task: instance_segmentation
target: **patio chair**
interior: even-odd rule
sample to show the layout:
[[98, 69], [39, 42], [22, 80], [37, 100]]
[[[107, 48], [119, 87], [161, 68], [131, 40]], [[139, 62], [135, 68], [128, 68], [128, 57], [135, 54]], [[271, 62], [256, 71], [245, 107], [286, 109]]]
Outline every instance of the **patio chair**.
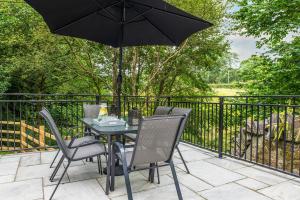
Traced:
[[[168, 115], [171, 111], [173, 107], [159, 106], [155, 109], [155, 110], [153, 114], [153, 116], [157, 116]], [[136, 139], [136, 136], [138, 135], [131, 133], [127, 133], [129, 134], [125, 134], [126, 137], [133, 141], [137, 140]]]
[[[78, 146], [75, 148], [69, 148], [63, 140], [58, 128], [55, 123], [51, 115], [48, 111], [47, 109], [43, 108], [41, 112], [40, 110], [40, 115], [44, 118], [55, 137], [59, 148], [61, 151], [63, 155], [58, 165], [55, 169], [53, 179], [56, 174], [64, 159], [68, 159], [68, 163], [63, 172], [56, 186], [49, 199], [50, 200], [52, 199], [56, 191], [72, 161], [77, 161], [96, 156], [98, 160], [98, 169], [100, 172], [100, 156], [106, 154], [106, 150], [104, 145], [99, 143], [90, 144], [83, 146]], [[70, 143], [72, 144], [75, 140], [74, 138]]]
[[[88, 132], [87, 133], [87, 129], [86, 128], [84, 135], [86, 136], [79, 138], [77, 133], [74, 140], [73, 141], [71, 145], [71, 140], [66, 140], [64, 141], [66, 145], [70, 148], [75, 148], [79, 146], [83, 146], [88, 144], [97, 143], [100, 141], [93, 136]], [[99, 111], [99, 105], [90, 105], [84, 104], [83, 107], [84, 111], [84, 115], [90, 117], [97, 115], [95, 116], [97, 117], [98, 115], [99, 114], [94, 111], [95, 109], [98, 113]], [[60, 149], [59, 149], [56, 154], [53, 160], [50, 165], [50, 168], [52, 168], [60, 152]], [[45, 109], [50, 113], [46, 108]]]
[[190, 174], [190, 172], [182, 155], [180, 150], [178, 146], [180, 141], [180, 139], [185, 129], [188, 118], [192, 110], [193, 109], [185, 108], [180, 108], [174, 107], [176, 108], [173, 108], [170, 114], [171, 115], [179, 115], [184, 116], [184, 118], [181, 124], [181, 125], [178, 136], [177, 140], [176, 145], [175, 147], [178, 152], [181, 159], [185, 167], [187, 173]]
[[155, 116], [163, 115], [167, 115], [170, 114], [170, 113], [173, 108], [173, 107], [162, 106], [158, 106], [155, 110], [153, 114]]
[[[115, 142], [113, 146], [113, 154], [112, 161], [115, 161], [115, 156], [122, 162], [123, 170], [127, 192], [128, 198], [129, 200], [133, 200], [129, 175], [130, 172], [143, 170], [148, 169], [154, 171], [155, 168], [166, 166], [170, 166], [175, 184], [177, 193], [179, 199], [182, 200], [182, 196], [174, 165], [172, 159], [175, 146], [176, 147], [178, 135], [179, 135], [180, 131], [181, 124], [183, 120], [183, 116], [153, 116], [153, 117], [142, 119], [139, 125], [138, 133], [133, 151], [125, 151], [125, 148], [123, 144], [119, 142]], [[114, 171], [115, 165], [112, 163], [111, 186], [112, 192], [114, 189], [115, 178]]]

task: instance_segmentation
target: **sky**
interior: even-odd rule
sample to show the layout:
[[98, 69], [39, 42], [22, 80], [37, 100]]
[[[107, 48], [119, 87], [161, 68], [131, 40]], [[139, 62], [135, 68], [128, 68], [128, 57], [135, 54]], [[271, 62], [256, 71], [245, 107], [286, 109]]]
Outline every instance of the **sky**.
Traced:
[[[240, 35], [239, 34], [235, 32], [235, 33], [228, 36], [227, 38], [229, 41], [231, 45], [231, 52], [236, 54], [238, 57], [237, 63], [234, 64], [238, 66], [234, 66], [237, 67], [238, 67], [240, 62], [249, 58], [253, 55], [258, 54], [265, 52], [266, 49], [258, 49], [256, 46], [256, 39], [252, 37], [248, 37]], [[230, 14], [239, 10], [239, 7], [235, 5], [234, 7], [233, 5], [229, 11]], [[231, 26], [230, 23], [226, 22], [229, 24], [224, 25], [228, 28]]]
[[256, 48], [256, 39], [252, 37], [248, 37], [237, 34], [232, 34], [234, 35], [229, 35], [227, 38], [229, 41], [231, 45], [231, 52], [237, 54], [238, 58], [237, 64], [244, 60], [245, 60], [251, 57], [251, 55], [258, 54], [265, 52], [265, 50]]

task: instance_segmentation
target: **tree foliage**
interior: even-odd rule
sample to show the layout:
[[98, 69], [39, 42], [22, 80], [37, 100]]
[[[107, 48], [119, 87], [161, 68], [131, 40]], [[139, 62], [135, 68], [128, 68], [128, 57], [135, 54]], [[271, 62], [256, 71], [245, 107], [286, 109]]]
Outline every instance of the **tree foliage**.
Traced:
[[284, 39], [289, 33], [299, 34], [300, 14], [300, 0], [233, 0], [233, 1], [238, 9], [238, 11], [233, 14], [232, 17], [235, 21], [234, 25], [234, 29], [247, 36], [253, 36], [260, 39], [259, 46], [266, 44], [270, 46], [276, 45]]
[[[70, 92], [77, 93], [110, 93], [116, 91], [116, 80], [118, 61], [118, 53], [116, 49], [99, 44], [75, 38], [53, 35], [49, 31], [41, 16], [25, 3], [0, 3], [0, 69], [0, 77], [4, 77], [0, 82], [0, 92], [19, 92], [52, 93], [59, 92], [66, 93]], [[229, 55], [229, 46], [221, 29], [221, 25], [225, 16], [226, 4], [218, 0], [187, 0], [183, 1], [175, 0], [168, 1], [181, 8], [213, 23], [214, 27], [194, 35], [178, 47], [151, 46], [126, 48], [125, 53], [123, 74], [124, 78], [123, 94], [141, 95], [142, 94], [153, 95], [176, 94], [191, 94], [208, 91], [208, 87], [203, 78], [202, 71], [217, 68], [225, 62], [223, 58]]]
[[300, 39], [299, 35], [300, 19], [300, 0], [234, 0], [233, 1], [238, 9], [233, 13], [232, 17], [234, 20], [234, 29], [238, 31], [243, 35], [256, 37], [258, 41], [257, 46], [259, 47], [266, 46], [268, 50], [266, 53], [260, 56], [254, 56], [247, 60], [241, 63], [241, 68], [240, 73], [243, 80], [247, 82], [246, 86], [249, 93], [259, 95], [299, 94], [300, 84], [299, 80], [300, 74], [300, 64], [299, 60], [300, 52]]

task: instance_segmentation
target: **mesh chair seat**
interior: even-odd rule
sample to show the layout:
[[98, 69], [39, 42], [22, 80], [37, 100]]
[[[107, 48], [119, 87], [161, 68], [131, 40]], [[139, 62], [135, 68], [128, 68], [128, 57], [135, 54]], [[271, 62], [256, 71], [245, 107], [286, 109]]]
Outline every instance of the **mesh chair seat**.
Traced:
[[[71, 147], [75, 147], [82, 146], [98, 142], [98, 140], [96, 140], [94, 136], [87, 136], [79, 138], [78, 138], [73, 141], [75, 142], [73, 142]], [[65, 140], [65, 143], [68, 147], [69, 145], [71, 141], [72, 140]]]
[[[90, 145], [81, 147], [79, 148], [74, 157], [72, 160], [76, 161], [77, 160], [81, 160], [86, 158], [93, 157], [100, 154], [104, 154], [106, 151], [106, 149], [104, 145], [99, 143], [97, 143]], [[71, 158], [75, 150], [74, 148], [70, 153], [70, 156]]]

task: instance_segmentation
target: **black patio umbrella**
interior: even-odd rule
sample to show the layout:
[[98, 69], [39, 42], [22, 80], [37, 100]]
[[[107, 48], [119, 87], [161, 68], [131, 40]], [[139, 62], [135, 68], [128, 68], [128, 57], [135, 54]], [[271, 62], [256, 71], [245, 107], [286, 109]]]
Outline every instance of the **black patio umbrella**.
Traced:
[[123, 47], [131, 46], [152, 45], [163, 45], [178, 46], [187, 38], [194, 33], [209, 27], [213, 24], [185, 12], [161, 0], [24, 0], [42, 15], [49, 28], [52, 33], [61, 35], [77, 37], [120, 48], [120, 52], [119, 69], [117, 81], [117, 89], [118, 99], [117, 103], [118, 111], [120, 115], [120, 101], [122, 78], [122, 67]]

